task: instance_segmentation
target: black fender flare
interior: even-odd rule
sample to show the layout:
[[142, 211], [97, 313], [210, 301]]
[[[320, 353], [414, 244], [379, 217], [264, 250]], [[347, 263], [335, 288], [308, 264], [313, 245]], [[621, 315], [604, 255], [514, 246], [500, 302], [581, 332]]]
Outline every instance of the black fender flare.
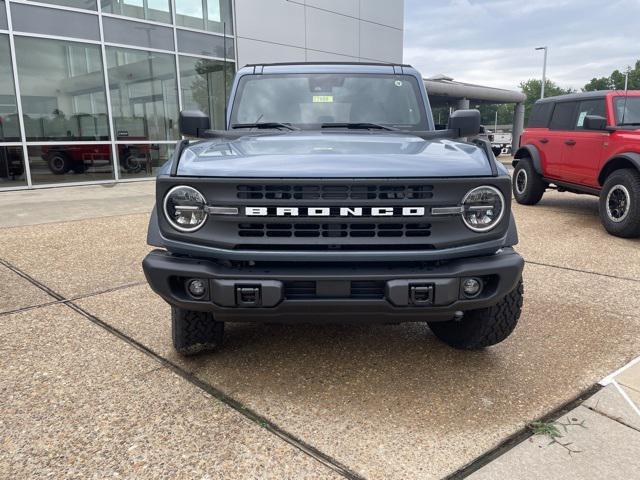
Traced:
[[510, 212], [509, 224], [505, 240], [505, 246], [512, 246], [517, 245], [519, 241], [517, 229], [515, 220], [514, 215]]
[[534, 169], [539, 175], [543, 176], [543, 172], [541, 164], [540, 155], [538, 149], [533, 145], [524, 145], [519, 148], [515, 154], [512, 162], [512, 166], [516, 166], [520, 158], [527, 156], [532, 159]]
[[164, 247], [164, 243], [161, 235], [159, 226], [158, 217], [157, 207], [154, 206], [150, 216], [149, 224], [147, 234], [147, 244], [151, 246], [160, 247]]
[[629, 164], [640, 171], [640, 153], [632, 152], [622, 152], [611, 157], [605, 161], [598, 175], [598, 181], [599, 185], [603, 185], [607, 177], [611, 172], [620, 168], [628, 167]]

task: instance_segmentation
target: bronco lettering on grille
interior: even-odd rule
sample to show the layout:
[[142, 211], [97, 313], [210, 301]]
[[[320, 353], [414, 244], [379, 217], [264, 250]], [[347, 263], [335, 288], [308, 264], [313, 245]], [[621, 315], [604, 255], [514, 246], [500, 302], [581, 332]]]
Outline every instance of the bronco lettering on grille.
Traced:
[[425, 207], [415, 206], [413, 207], [245, 207], [245, 216], [252, 216], [300, 217], [390, 217], [394, 216], [413, 217], [425, 216]]

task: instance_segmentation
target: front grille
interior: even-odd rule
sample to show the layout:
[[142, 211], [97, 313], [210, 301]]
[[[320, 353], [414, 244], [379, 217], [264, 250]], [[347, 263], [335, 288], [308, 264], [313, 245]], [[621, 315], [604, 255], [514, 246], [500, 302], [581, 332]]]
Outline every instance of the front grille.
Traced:
[[428, 237], [431, 233], [431, 224], [427, 223], [239, 223], [238, 228], [239, 237], [260, 237], [285, 238], [289, 237], [306, 238], [382, 238], [405, 237]]
[[305, 299], [328, 298], [343, 298], [366, 299], [379, 299], [384, 298], [385, 290], [385, 281], [362, 280], [360, 281], [351, 281], [348, 289], [342, 294], [338, 294], [334, 296], [318, 295], [317, 290], [317, 283], [314, 281], [290, 281], [284, 282], [284, 295], [286, 299]]
[[234, 248], [238, 250], [273, 251], [377, 251], [396, 250], [411, 251], [434, 250], [436, 247], [432, 244], [420, 244], [414, 243], [404, 244], [400, 243], [392, 244], [368, 244], [364, 243], [344, 244], [326, 243], [328, 244], [306, 244], [302, 243], [296, 244], [286, 244], [268, 243], [267, 242], [260, 244], [237, 244]]
[[418, 200], [431, 199], [433, 195], [433, 185], [428, 185], [237, 185], [237, 199], [264, 200]]

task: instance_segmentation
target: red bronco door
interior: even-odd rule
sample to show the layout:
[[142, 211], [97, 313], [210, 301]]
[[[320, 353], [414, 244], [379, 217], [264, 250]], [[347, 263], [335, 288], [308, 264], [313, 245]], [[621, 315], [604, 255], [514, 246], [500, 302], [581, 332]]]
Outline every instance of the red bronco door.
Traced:
[[546, 154], [546, 164], [544, 170], [544, 176], [563, 180], [567, 180], [565, 177], [565, 162], [564, 155], [575, 126], [576, 112], [578, 101], [556, 102], [549, 125], [549, 130], [546, 136], [547, 141], [543, 148]]
[[601, 98], [583, 100], [578, 105], [576, 118], [573, 132], [564, 132], [563, 141], [564, 148], [563, 159], [563, 181], [599, 188], [597, 178], [605, 143], [609, 136], [608, 132], [588, 130], [583, 129], [584, 119], [588, 114], [606, 117], [605, 97]]

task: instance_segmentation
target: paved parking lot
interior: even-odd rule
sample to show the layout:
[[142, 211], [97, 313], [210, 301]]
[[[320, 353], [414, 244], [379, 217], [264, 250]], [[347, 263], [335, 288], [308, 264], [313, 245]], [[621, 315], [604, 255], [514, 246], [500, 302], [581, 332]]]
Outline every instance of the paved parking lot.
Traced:
[[0, 226], [0, 372], [0, 477], [65, 476], [203, 478], [441, 478], [456, 472], [535, 420], [588, 391], [602, 378], [638, 355], [640, 347], [640, 241], [614, 238], [602, 230], [597, 215], [597, 198], [549, 192], [537, 207], [515, 206], [521, 241], [518, 249], [526, 259], [524, 312], [516, 332], [504, 343], [482, 352], [459, 352], [442, 345], [422, 323], [393, 326], [230, 325], [222, 352], [186, 360], [173, 353], [170, 340], [169, 307], [147, 288], [139, 263], [149, 248], [145, 243], [148, 212], [153, 202], [152, 182], [125, 185], [0, 194]]

